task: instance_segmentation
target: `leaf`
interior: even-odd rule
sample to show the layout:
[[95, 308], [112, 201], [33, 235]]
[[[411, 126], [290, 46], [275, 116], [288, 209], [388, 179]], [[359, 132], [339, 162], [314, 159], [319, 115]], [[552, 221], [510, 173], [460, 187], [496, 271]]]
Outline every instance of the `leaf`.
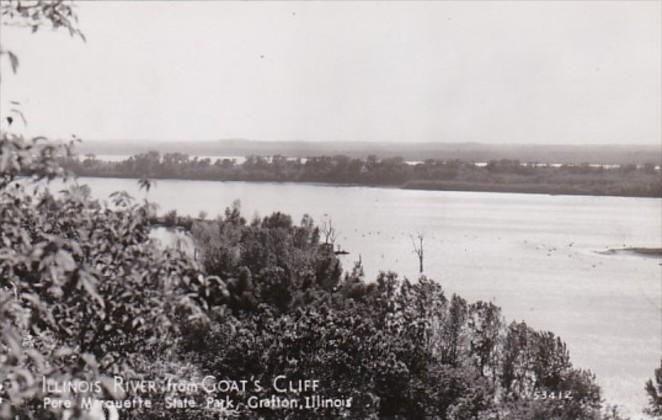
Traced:
[[16, 73], [19, 65], [19, 61], [17, 56], [12, 52], [10, 51], [6, 51], [9, 57], [10, 62], [11, 66], [13, 72]]
[[9, 111], [15, 114], [19, 115], [19, 116], [25, 125], [27, 125], [27, 121], [24, 115], [20, 110], [16, 108], [13, 108]]
[[140, 190], [145, 189], [146, 192], [149, 192], [151, 188], [155, 185], [155, 181], [151, 180], [145, 177], [143, 177], [138, 181], [139, 187]]

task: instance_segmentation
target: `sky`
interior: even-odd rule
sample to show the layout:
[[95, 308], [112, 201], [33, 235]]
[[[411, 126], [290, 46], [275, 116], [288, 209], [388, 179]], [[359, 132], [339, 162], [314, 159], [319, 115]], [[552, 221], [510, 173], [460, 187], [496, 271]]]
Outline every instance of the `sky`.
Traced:
[[1, 25], [0, 44], [16, 53], [21, 61], [17, 74], [11, 74], [7, 60], [3, 57], [0, 90], [0, 112], [7, 113], [8, 101], [18, 101], [28, 121], [26, 134], [67, 137], [73, 134], [87, 140], [211, 140], [229, 138], [269, 140], [571, 144], [660, 144], [662, 136], [662, 1], [647, 1], [397, 2], [170, 2], [82, 1], [75, 6], [86, 42], [63, 33], [46, 30], [31, 35], [30, 31]]

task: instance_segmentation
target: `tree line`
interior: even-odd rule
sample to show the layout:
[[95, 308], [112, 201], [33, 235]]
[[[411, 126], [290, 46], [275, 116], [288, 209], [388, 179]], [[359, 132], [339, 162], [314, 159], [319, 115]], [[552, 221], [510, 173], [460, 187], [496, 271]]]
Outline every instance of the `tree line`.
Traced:
[[494, 191], [508, 192], [662, 197], [662, 180], [660, 171], [653, 163], [623, 165], [616, 167], [608, 167], [585, 164], [555, 166], [543, 164], [525, 164], [517, 160], [492, 160], [481, 166], [466, 161], [430, 159], [420, 162], [407, 162], [400, 157], [379, 159], [375, 154], [362, 159], [342, 155], [309, 157], [305, 159], [293, 159], [278, 155], [271, 157], [249, 156], [241, 163], [229, 158], [216, 159], [192, 157], [183, 153], [166, 153], [162, 155], [155, 150], [146, 153], [138, 154], [118, 162], [101, 161], [91, 154], [81, 157], [67, 159], [62, 162], [63, 166], [81, 176], [147, 178], [166, 178], [200, 180], [238, 181], [299, 182], [313, 182], [349, 185], [384, 186], [403, 188], [441, 190]]

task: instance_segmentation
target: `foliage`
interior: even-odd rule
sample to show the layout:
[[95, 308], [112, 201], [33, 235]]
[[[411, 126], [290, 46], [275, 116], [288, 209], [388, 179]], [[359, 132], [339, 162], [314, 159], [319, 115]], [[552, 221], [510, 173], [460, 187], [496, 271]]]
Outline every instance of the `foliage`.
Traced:
[[649, 399], [649, 405], [645, 412], [650, 415], [658, 418], [662, 418], [662, 359], [660, 362], [660, 367], [655, 369], [655, 375], [654, 380], [650, 379], [645, 383], [645, 389]]
[[[0, 4], [0, 21], [3, 26], [13, 26], [29, 28], [33, 34], [46, 26], [54, 30], [63, 29], [67, 30], [71, 36], [77, 36], [85, 40], [83, 33], [77, 28], [77, 17], [74, 11], [74, 6], [72, 0], [3, 0]], [[13, 72], [17, 72], [19, 65], [19, 59], [15, 52], [0, 45], [0, 59], [5, 55]], [[23, 115], [18, 108], [10, 109], [11, 114], [15, 114], [24, 119]], [[13, 116], [5, 116], [11, 125]], [[12, 101], [12, 105], [18, 104]]]
[[56, 30], [62, 28], [66, 29], [71, 36], [78, 36], [85, 40], [84, 34], [77, 27], [77, 17], [75, 14], [74, 5], [71, 0], [5, 0], [0, 5], [0, 14], [3, 18], [3, 24], [10, 26], [29, 27], [33, 33], [44, 27], [49, 27]]
[[[277, 273], [292, 271], [292, 255], [299, 251], [292, 239], [300, 230], [279, 213], [247, 226], [235, 208], [226, 210], [226, 218], [194, 224], [193, 235], [208, 272], [226, 279], [230, 296], [222, 300], [233, 312], [224, 314], [224, 324], [211, 322], [208, 329], [196, 331], [187, 349], [197, 364], [210, 372], [221, 372], [228, 377], [254, 377], [266, 382], [280, 373], [293, 378], [316, 378], [340, 397], [353, 399], [352, 408], [325, 408], [317, 413], [326, 416], [424, 418], [497, 418], [534, 412], [554, 418], [599, 418], [601, 405], [599, 389], [591, 373], [572, 368], [565, 344], [551, 332], [536, 332], [521, 322], [505, 325], [498, 306], [483, 302], [469, 303], [455, 294], [448, 300], [439, 284], [424, 277], [414, 283], [398, 279], [394, 273], [383, 273], [373, 282], [365, 282], [360, 275], [360, 267], [324, 287], [328, 277], [314, 277], [307, 283], [297, 282], [297, 276], [278, 277]], [[296, 261], [315, 265], [315, 258], [332, 258], [318, 252], [320, 245], [314, 230], [300, 235], [308, 239], [309, 255]], [[280, 294], [270, 289], [274, 277], [281, 278], [289, 291], [288, 299], [274, 300]], [[253, 272], [264, 273], [265, 264], [272, 265], [268, 276], [252, 276]], [[256, 229], [261, 230], [260, 241], [252, 242]], [[293, 299], [289, 296], [298, 290], [305, 298]], [[296, 409], [283, 415], [296, 418]], [[266, 295], [254, 291], [268, 289]], [[257, 414], [269, 415], [265, 410]]]
[[266, 303], [281, 311], [308, 301], [316, 291], [331, 291], [338, 284], [342, 271], [339, 262], [331, 250], [320, 243], [320, 233], [310, 217], [305, 216], [299, 226], [294, 226], [290, 217], [279, 212], [248, 224], [239, 212], [239, 204], [235, 203], [234, 208], [226, 210], [224, 219], [194, 223], [192, 233], [202, 263], [207, 273], [219, 276], [226, 281], [231, 297], [225, 302], [230, 308], [254, 311], [259, 310], [258, 303]]
[[[32, 150], [21, 141], [4, 136], [0, 145], [0, 159], [14, 163], [4, 172], [6, 183], [0, 191], [0, 283], [2, 287], [3, 329], [3, 343], [11, 352], [3, 356], [3, 373], [10, 378], [24, 378], [9, 388], [13, 409], [20, 410], [20, 401], [36, 398], [42, 393], [37, 378], [55, 376], [61, 380], [61, 371], [81, 363], [96, 370], [79, 369], [81, 374], [123, 372], [145, 351], [161, 351], [177, 341], [188, 324], [205, 321], [204, 302], [200, 297], [209, 283], [189, 258], [173, 250], [164, 252], [149, 240], [151, 205], [136, 205], [124, 192], [113, 195], [113, 208], [90, 199], [88, 189], [76, 186], [64, 191], [57, 197], [26, 179], [11, 180], [16, 172], [50, 174], [51, 166], [43, 166], [40, 160], [23, 159], [18, 153]], [[34, 346], [27, 354], [34, 356], [27, 370], [20, 362], [21, 340], [28, 337]]]

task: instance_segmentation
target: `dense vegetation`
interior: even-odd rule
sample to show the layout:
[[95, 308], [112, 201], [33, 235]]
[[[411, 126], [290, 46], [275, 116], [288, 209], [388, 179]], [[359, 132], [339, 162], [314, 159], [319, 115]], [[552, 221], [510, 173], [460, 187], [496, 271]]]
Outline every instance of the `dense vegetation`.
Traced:
[[[90, 199], [86, 188], [73, 187], [58, 198], [24, 180], [16, 182], [15, 173], [32, 172], [38, 177], [57, 175], [57, 168], [51, 165], [51, 149], [38, 147], [33, 143], [3, 134], [1, 145], [2, 179], [0, 186], [0, 306], [2, 325], [2, 343], [0, 355], [0, 376], [7, 379], [0, 415], [4, 418], [51, 418], [40, 409], [45, 396], [41, 380], [60, 382], [78, 380], [107, 382], [107, 376], [115, 372], [128, 373], [142, 362], [144, 352], [166, 351], [181, 336], [180, 327], [186, 318], [202, 312], [200, 305], [187, 296], [205, 283], [190, 260], [179, 253], [159, 250], [150, 242], [148, 216], [152, 210], [150, 205], [135, 205], [126, 194], [115, 194], [113, 210]], [[104, 386], [105, 395], [117, 396], [114, 390]], [[62, 397], [75, 399], [75, 395], [66, 392]]]
[[92, 154], [80, 159], [68, 159], [63, 163], [66, 167], [81, 176], [170, 178], [185, 179], [235, 181], [312, 182], [377, 186], [391, 186], [416, 189], [539, 193], [662, 197], [662, 178], [660, 172], [652, 162], [640, 166], [633, 164], [616, 167], [595, 167], [587, 164], [556, 167], [547, 165], [525, 165], [516, 160], [490, 161], [483, 167], [464, 161], [427, 160], [416, 164], [407, 163], [401, 158], [378, 159], [375, 155], [365, 159], [351, 158], [343, 155], [311, 157], [304, 160], [276, 156], [269, 158], [250, 156], [241, 165], [230, 159], [191, 158], [183, 153], [167, 153], [163, 155], [154, 151], [136, 155], [120, 162], [108, 162], [97, 160]]
[[552, 333], [535, 331], [523, 323], [505, 323], [498, 307], [486, 302], [469, 303], [457, 295], [447, 297], [438, 283], [422, 278], [415, 282], [399, 280], [394, 273], [383, 273], [373, 282], [364, 281], [360, 264], [343, 276], [334, 254], [319, 241], [319, 231], [306, 216], [298, 227], [288, 216], [277, 214], [247, 224], [234, 207], [222, 219], [195, 223], [193, 233], [205, 270], [227, 280], [226, 318], [188, 342], [197, 362], [213, 370], [266, 379], [282, 373], [295, 378], [318, 377], [326, 388], [355, 402], [351, 410], [327, 409], [317, 413], [330, 416], [345, 415], [363, 418], [382, 416], [409, 418], [431, 417], [455, 419], [487, 418], [600, 418], [600, 392], [591, 373], [573, 367], [564, 343]]

